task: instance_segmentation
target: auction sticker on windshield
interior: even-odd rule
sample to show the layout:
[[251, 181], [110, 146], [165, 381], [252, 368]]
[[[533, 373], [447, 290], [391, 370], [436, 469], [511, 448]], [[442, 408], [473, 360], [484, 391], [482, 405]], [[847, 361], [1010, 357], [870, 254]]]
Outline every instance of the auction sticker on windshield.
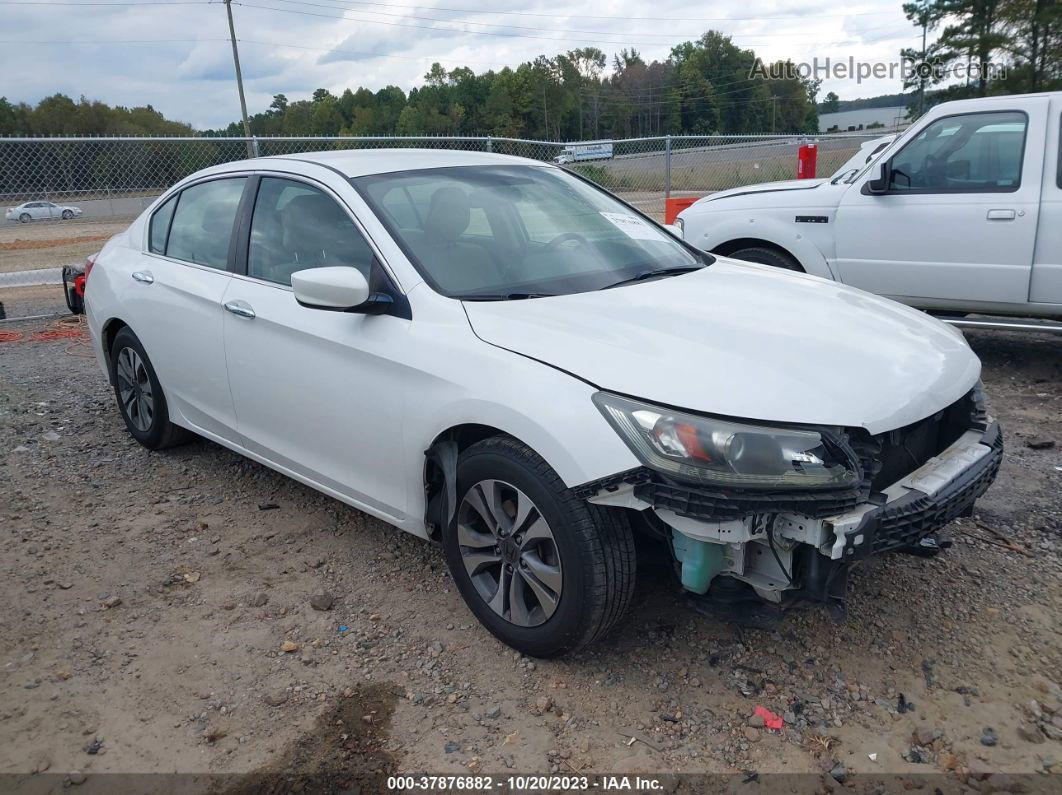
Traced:
[[647, 240], [660, 240], [664, 234], [636, 216], [623, 213], [602, 211], [600, 215], [607, 219], [628, 236], [634, 239]]

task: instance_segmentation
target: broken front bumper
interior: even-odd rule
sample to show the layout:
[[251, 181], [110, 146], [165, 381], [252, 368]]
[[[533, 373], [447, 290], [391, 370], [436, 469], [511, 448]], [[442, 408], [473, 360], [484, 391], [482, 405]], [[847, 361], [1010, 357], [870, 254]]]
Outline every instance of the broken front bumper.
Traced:
[[728, 578], [747, 584], [759, 598], [776, 603], [843, 600], [843, 585], [848, 563], [876, 554], [911, 546], [968, 512], [995, 479], [1002, 456], [1002, 435], [997, 423], [989, 422], [961, 433], [951, 444], [887, 487], [857, 493], [733, 496], [662, 480], [659, 475], [641, 468], [596, 484], [587, 498], [594, 503], [637, 509], [672, 547], [683, 586], [701, 595]]
[[831, 559], [862, 559], [871, 555], [913, 545], [930, 533], [940, 529], [953, 520], [970, 512], [976, 499], [982, 495], [995, 479], [1002, 459], [1003, 445], [1001, 429], [997, 423], [991, 423], [984, 432], [970, 430], [944, 451], [883, 491], [888, 500], [880, 506], [867, 506], [823, 520], [824, 528], [834, 536], [828, 555]]

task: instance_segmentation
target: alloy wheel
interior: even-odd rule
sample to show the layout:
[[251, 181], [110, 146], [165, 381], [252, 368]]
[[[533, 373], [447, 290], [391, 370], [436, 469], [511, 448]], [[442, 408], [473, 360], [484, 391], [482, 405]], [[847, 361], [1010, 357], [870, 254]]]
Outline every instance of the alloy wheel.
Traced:
[[147, 432], [152, 424], [154, 413], [154, 403], [151, 381], [144, 362], [133, 348], [126, 347], [119, 352], [116, 365], [116, 373], [119, 394], [123, 410], [137, 431]]
[[518, 488], [502, 480], [483, 480], [474, 484], [466, 493], [459, 508], [457, 519], [457, 536], [464, 567], [479, 595], [494, 612], [509, 622], [522, 627], [534, 627], [545, 623], [555, 612], [560, 601], [563, 582], [559, 550], [551, 529], [534, 502]]

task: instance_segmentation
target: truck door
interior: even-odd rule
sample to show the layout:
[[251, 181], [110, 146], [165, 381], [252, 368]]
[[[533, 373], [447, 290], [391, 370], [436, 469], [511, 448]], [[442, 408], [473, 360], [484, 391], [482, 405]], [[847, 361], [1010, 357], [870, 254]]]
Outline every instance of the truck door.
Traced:
[[1044, 172], [1043, 189], [1039, 225], [1030, 290], [1030, 302], [1053, 303], [1062, 304], [1062, 140], [1059, 135], [1062, 124], [1062, 102], [1056, 101], [1050, 113], [1048, 124], [1048, 141]]
[[1012, 106], [995, 102], [990, 109], [942, 116], [928, 120], [888, 158], [889, 176], [885, 193], [871, 194], [867, 183], [879, 176], [880, 170], [873, 167], [847, 191], [838, 210], [836, 222], [836, 271], [844, 283], [920, 305], [937, 305], [982, 303], [1023, 304], [1028, 302], [1040, 204], [1048, 100], [1023, 98]]

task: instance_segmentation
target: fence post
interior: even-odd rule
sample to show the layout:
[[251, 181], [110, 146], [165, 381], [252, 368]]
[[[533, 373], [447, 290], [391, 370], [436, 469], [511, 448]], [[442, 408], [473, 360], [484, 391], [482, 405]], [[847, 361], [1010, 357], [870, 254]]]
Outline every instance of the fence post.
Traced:
[[252, 136], [251, 144], [252, 144], [253, 157], [260, 157], [259, 144], [256, 136]]
[[665, 200], [670, 199], [671, 187], [672, 154], [671, 137], [669, 133], [666, 137], [665, 168]]
[[488, 135], [486, 141], [486, 152], [491, 153], [493, 152], [492, 141], [492, 136]]

